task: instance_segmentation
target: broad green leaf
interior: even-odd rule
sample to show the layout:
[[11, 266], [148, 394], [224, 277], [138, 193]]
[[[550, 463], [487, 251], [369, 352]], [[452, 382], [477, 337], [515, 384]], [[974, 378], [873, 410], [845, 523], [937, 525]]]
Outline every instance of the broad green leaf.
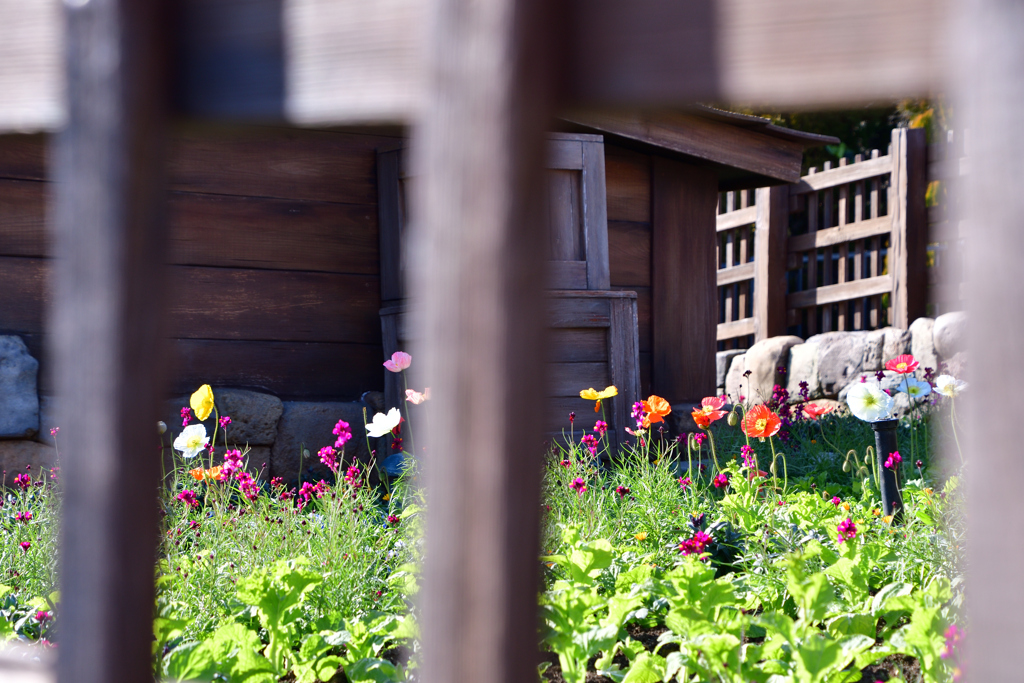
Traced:
[[876, 633], [877, 617], [865, 614], [844, 614], [831, 619], [827, 623], [827, 629], [829, 634], [837, 638], [844, 636], [856, 634], [864, 635], [873, 639]]
[[393, 664], [385, 660], [374, 658], [364, 658], [344, 667], [345, 674], [351, 683], [388, 683], [397, 680], [397, 671]]
[[215, 659], [206, 643], [190, 642], [179, 646], [173, 650], [164, 659], [164, 673], [167, 678], [177, 681], [194, 680], [211, 680], [215, 669]]
[[665, 675], [667, 664], [665, 659], [657, 655], [646, 652], [639, 653], [621, 683], [660, 683]]

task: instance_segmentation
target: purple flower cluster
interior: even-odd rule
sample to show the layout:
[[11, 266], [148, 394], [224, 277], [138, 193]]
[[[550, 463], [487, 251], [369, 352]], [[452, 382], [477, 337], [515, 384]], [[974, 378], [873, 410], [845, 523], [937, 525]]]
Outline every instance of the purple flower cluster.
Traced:
[[587, 434], [582, 437], [581, 442], [582, 445], [586, 446], [592, 456], [596, 456], [597, 452], [598, 444], [597, 438], [591, 434]]
[[603, 437], [607, 433], [608, 426], [606, 422], [602, 420], [597, 420], [593, 429], [593, 430], [599, 437]]
[[30, 511], [20, 512], [15, 514], [15, 520], [26, 523], [33, 519], [33, 513]]
[[344, 477], [344, 481], [354, 489], [359, 489], [362, 484], [360, 467], [351, 466], [347, 468]]
[[338, 466], [336, 450], [329, 446], [325, 446], [319, 450], [318, 455], [321, 462], [333, 472], [336, 473]]
[[335, 444], [335, 448], [342, 449], [347, 442], [352, 438], [352, 434], [349, 423], [348, 423], [343, 420], [339, 420], [331, 432], [337, 437]]
[[198, 497], [194, 491], [190, 489], [185, 489], [175, 497], [175, 498], [191, 508], [197, 508], [199, 505]]
[[15, 476], [13, 483], [17, 487], [24, 491], [30, 488], [32, 484], [31, 477], [27, 474], [20, 474]]
[[703, 531], [696, 531], [692, 537], [681, 542], [679, 548], [679, 552], [683, 555], [699, 555], [705, 552], [708, 546], [713, 542], [713, 538]]
[[635, 402], [632, 407], [631, 414], [636, 423], [636, 429], [639, 430], [643, 428], [643, 421], [644, 413], [643, 404], [640, 402]]
[[182, 427], [187, 426], [191, 421], [192, 417], [191, 408], [186, 406], [181, 408], [180, 414], [182, 421]]
[[841, 543], [847, 540], [851, 540], [855, 538], [857, 533], [857, 528], [853, 521], [849, 518], [839, 523], [837, 528], [838, 534], [838, 541]]
[[569, 484], [569, 488], [573, 489], [581, 496], [587, 489], [584, 480], [581, 478], [577, 477]]
[[740, 450], [744, 466], [750, 468], [755, 467], [755, 456], [754, 449], [748, 445], [742, 445]]
[[680, 477], [678, 480], [679, 486], [684, 490], [688, 488], [688, 487], [692, 485], [692, 481], [690, 477]]
[[712, 483], [717, 488], [726, 488], [729, 484], [729, 476], [725, 473], [719, 473], [714, 479]]
[[619, 485], [615, 488], [615, 492], [622, 498], [631, 493], [631, 489], [627, 487]]
[[885, 461], [884, 465], [887, 469], [891, 469], [895, 471], [898, 466], [902, 463], [902, 457], [898, 451], [894, 451]]

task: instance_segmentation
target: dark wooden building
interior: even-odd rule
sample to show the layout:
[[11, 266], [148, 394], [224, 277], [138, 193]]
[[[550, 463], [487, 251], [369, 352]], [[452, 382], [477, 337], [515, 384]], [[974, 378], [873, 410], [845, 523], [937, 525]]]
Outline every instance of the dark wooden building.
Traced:
[[[366, 391], [384, 389], [381, 312], [397, 299], [382, 276], [382, 198], [390, 189], [379, 186], [378, 155], [403, 146], [401, 129], [305, 130], [277, 127], [194, 125], [179, 129], [172, 140], [168, 181], [172, 304], [165, 325], [174, 347], [173, 390], [180, 395], [201, 383], [262, 389], [290, 399], [321, 400], [355, 399]], [[568, 215], [599, 194], [602, 204], [583, 211], [591, 245], [603, 243], [603, 256], [584, 252], [582, 261], [606, 260], [605, 272], [588, 273], [569, 263], [554, 288], [562, 291], [635, 292], [636, 357], [640, 394], [659, 393], [674, 402], [693, 400], [713, 392], [716, 314], [715, 214], [719, 191], [797, 181], [803, 149], [824, 139], [771, 125], [764, 119], [697, 107], [671, 115], [567, 116], [560, 124], [563, 140], [582, 139], [603, 156], [592, 163], [585, 198], [570, 169], [553, 168], [550, 176], [552, 215]], [[37, 358], [43, 354], [50, 265], [44, 210], [48, 189], [46, 136], [10, 135], [0, 137], [0, 333], [21, 335]], [[565, 340], [580, 347], [559, 361], [581, 365], [565, 368], [558, 409], [568, 408], [578, 389], [616, 379], [593, 364], [611, 361], [596, 336], [589, 356], [585, 334]], [[40, 391], [50, 394], [53, 384], [44, 358]]]

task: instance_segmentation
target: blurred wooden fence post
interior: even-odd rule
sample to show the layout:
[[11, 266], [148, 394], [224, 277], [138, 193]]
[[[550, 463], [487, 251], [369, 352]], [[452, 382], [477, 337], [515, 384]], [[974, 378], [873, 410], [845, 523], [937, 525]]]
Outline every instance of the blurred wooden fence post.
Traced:
[[894, 278], [891, 303], [893, 319], [888, 322], [895, 327], [907, 330], [911, 322], [925, 314], [928, 287], [926, 266], [927, 224], [925, 197], [927, 186], [927, 141], [924, 129], [897, 128], [892, 133], [892, 167], [889, 211], [892, 221], [889, 261], [889, 273]]
[[70, 440], [62, 452], [61, 604], [58, 680], [64, 683], [152, 682], [152, 661], [155, 551], [158, 538], [157, 495], [160, 468], [155, 424], [162, 362], [160, 324], [164, 312], [159, 260], [164, 248], [160, 214], [166, 188], [162, 181], [164, 81], [160, 56], [158, 1], [85, 0], [65, 3], [67, 20], [68, 125], [58, 138], [55, 156], [55, 293], [50, 318], [61, 423]]
[[425, 683], [536, 681], [538, 660], [537, 615], [542, 410], [545, 315], [543, 228], [540, 206], [544, 142], [554, 75], [558, 68], [549, 48], [553, 23], [544, 16], [557, 4], [544, 0], [438, 0], [431, 21], [429, 92], [411, 147], [414, 173], [420, 180], [413, 188], [415, 224], [410, 227], [412, 301], [424, 314], [412, 321], [426, 326], [412, 337], [424, 342], [412, 352], [427, 365], [422, 374], [431, 384], [424, 464], [428, 502], [423, 597], [423, 679]]
[[[969, 220], [964, 285], [971, 318], [967, 328], [971, 385], [964, 395], [964, 433], [960, 439], [968, 465], [967, 605], [970, 614], [966, 644], [969, 652], [963, 680], [978, 682], [1013, 681], [1021, 679], [1021, 665], [1016, 653], [1024, 637], [1024, 594], [1019, 577], [1024, 561], [1024, 517], [1020, 511], [1021, 483], [1024, 479], [1024, 460], [1020, 456], [1021, 430], [1020, 407], [1012, 389], [1024, 383], [1024, 365], [1019, 360], [1024, 331], [1024, 289], [1019, 250], [1024, 201], [1020, 188], [1024, 183], [1024, 40], [1024, 4], [999, 0], [961, 0], [954, 23], [958, 30], [951, 62], [955, 67], [957, 116], [969, 130], [970, 172], [959, 185], [967, 189], [965, 214]], [[955, 464], [959, 462], [952, 445], [945, 456]]]
[[755, 341], [784, 334], [786, 327], [786, 246], [789, 216], [789, 186], [782, 186], [756, 189], [757, 215], [754, 236], [755, 269], [754, 282], [754, 315], [756, 319]]

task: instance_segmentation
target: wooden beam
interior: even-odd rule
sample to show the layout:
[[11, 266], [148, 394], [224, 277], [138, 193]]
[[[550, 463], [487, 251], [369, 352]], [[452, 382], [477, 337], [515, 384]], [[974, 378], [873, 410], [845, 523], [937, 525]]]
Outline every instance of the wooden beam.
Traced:
[[713, 394], [715, 387], [714, 363], [718, 314], [715, 213], [718, 185], [715, 171], [658, 157], [653, 160], [652, 288], [653, 302], [653, 361], [652, 392], [673, 402], [696, 401]]
[[704, 161], [730, 166], [786, 182], [800, 181], [800, 168], [804, 145], [798, 141], [773, 137], [758, 131], [683, 112], [671, 111], [646, 112], [636, 111], [574, 111], [562, 116], [565, 120], [633, 140], [665, 148]]
[[877, 218], [789, 237], [786, 247], [787, 252], [792, 253], [839, 244], [887, 233], [892, 230], [892, 218], [888, 216], [882, 216]]
[[915, 319], [924, 315], [927, 297], [927, 281], [926, 248], [928, 239], [927, 210], [925, 204], [925, 197], [928, 180], [926, 176], [927, 160], [927, 141], [924, 129], [899, 128], [892, 132], [892, 155], [894, 162], [891, 183], [892, 191], [889, 212], [892, 223], [890, 261], [894, 276], [894, 287], [892, 299], [893, 320], [889, 322], [895, 327], [907, 329]]
[[889, 155], [866, 160], [853, 165], [841, 166], [814, 174], [802, 177], [795, 187], [791, 188], [791, 194], [796, 195], [825, 189], [878, 176], [891, 172], [893, 160]]
[[63, 683], [152, 682], [152, 633], [160, 467], [154, 451], [163, 369], [163, 269], [159, 258], [166, 250], [161, 208], [165, 196], [163, 103], [167, 101], [160, 34], [166, 22], [156, 1], [92, 0], [67, 4], [68, 127], [58, 138], [55, 156], [55, 296], [50, 318], [62, 426], [76, 444], [62, 455], [63, 505], [61, 525], [61, 635], [57, 679]]
[[716, 331], [716, 340], [720, 341], [748, 335], [752, 334], [756, 334], [757, 326], [757, 318], [753, 317], [725, 323], [718, 323]]
[[749, 262], [743, 264], [727, 268], [719, 269], [716, 276], [718, 286], [721, 286], [752, 279], [755, 275], [755, 262]]
[[745, 225], [752, 224], [756, 221], [757, 211], [756, 205], [744, 208], [717, 215], [716, 226], [717, 231], [721, 231], [733, 229]]
[[553, 60], [552, 11], [556, 5], [545, 0], [436, 0], [427, 64], [429, 93], [412, 142], [413, 216], [407, 248], [418, 257], [410, 262], [411, 304], [421, 310], [419, 340], [412, 351], [435, 398], [427, 404], [424, 469], [428, 498], [422, 606], [423, 661], [419, 679], [427, 683], [516, 683], [537, 678], [537, 597], [539, 589], [541, 433], [545, 415], [542, 397], [545, 325], [543, 288], [546, 231], [542, 215], [544, 130], [549, 124], [557, 70]]
[[[562, 89], [568, 103], [608, 106], [666, 106], [708, 101], [787, 108], [846, 105], [923, 95], [936, 89], [940, 59], [940, 30], [947, 15], [946, 0], [864, 0], [855, 4], [812, 0], [644, 0], [627, 4], [613, 0], [572, 0], [570, 17], [560, 41], [569, 66]], [[302, 125], [411, 121], [426, 100], [425, 35], [437, 0], [186, 0], [179, 7], [177, 63], [182, 67], [177, 100], [185, 112], [206, 117], [284, 119]], [[55, 129], [65, 119], [59, 68], [60, 28], [57, 0], [1, 0], [0, 11], [0, 130]]]
[[839, 302], [862, 297], [877, 295], [890, 292], [892, 288], [892, 278], [889, 274], [844, 283], [823, 286], [786, 295], [786, 306], [793, 309]]
[[754, 315], [757, 319], [756, 341], [784, 334], [786, 326], [785, 318], [786, 312], [786, 244], [789, 225], [789, 195], [787, 186], [757, 189], [757, 219], [755, 230], [755, 246]]

